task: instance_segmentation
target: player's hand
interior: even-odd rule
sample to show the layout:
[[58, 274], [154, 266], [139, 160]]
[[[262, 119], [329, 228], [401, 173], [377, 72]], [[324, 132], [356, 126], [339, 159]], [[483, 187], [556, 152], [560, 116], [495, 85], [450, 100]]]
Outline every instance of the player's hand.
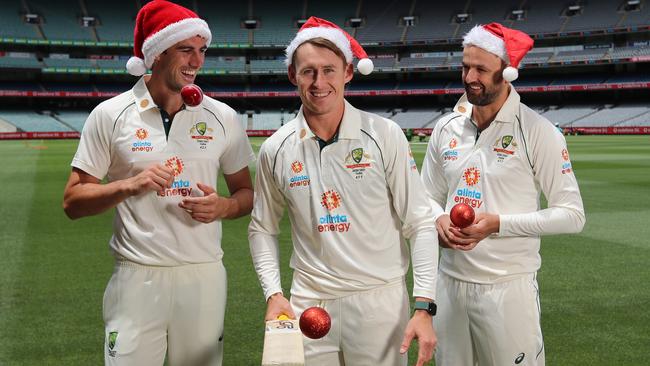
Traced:
[[160, 193], [164, 193], [164, 190], [171, 187], [174, 179], [174, 174], [172, 168], [158, 164], [146, 169], [135, 176], [125, 180], [129, 194], [133, 196], [136, 195], [151, 191], [155, 191]]
[[205, 223], [209, 223], [218, 219], [222, 219], [226, 217], [233, 204], [232, 199], [220, 196], [216, 193], [215, 189], [210, 186], [201, 183], [197, 183], [197, 187], [205, 194], [201, 197], [189, 197], [184, 199], [179, 203], [179, 207], [185, 210], [194, 220]]
[[445, 248], [463, 250], [472, 250], [479, 242], [463, 234], [459, 235], [458, 228], [453, 225], [448, 214], [442, 214], [436, 221], [436, 226], [439, 236], [439, 245]]
[[433, 358], [433, 353], [437, 344], [437, 338], [432, 325], [432, 317], [424, 311], [417, 310], [414, 314], [410, 321], [408, 322], [400, 349], [400, 353], [402, 354], [406, 353], [413, 339], [416, 337], [419, 345], [418, 356], [416, 366], [422, 366]]
[[280, 315], [285, 315], [292, 319], [296, 319], [295, 314], [289, 302], [283, 295], [283, 294], [279, 292], [270, 296], [267, 302], [267, 310], [265, 316], [265, 321], [277, 319]]
[[457, 248], [463, 250], [471, 250], [482, 240], [494, 233], [499, 233], [500, 222], [499, 215], [486, 213], [480, 213], [476, 215], [474, 223], [466, 228], [460, 229], [456, 227], [451, 227], [450, 230], [454, 236], [462, 239], [463, 240], [472, 241], [472, 244]]

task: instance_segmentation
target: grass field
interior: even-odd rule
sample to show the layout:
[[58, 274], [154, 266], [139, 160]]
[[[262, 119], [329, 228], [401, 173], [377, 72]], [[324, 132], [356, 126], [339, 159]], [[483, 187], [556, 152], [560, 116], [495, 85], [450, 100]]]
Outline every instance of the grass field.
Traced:
[[[548, 237], [543, 240], [542, 251], [543, 264], [539, 276], [542, 298], [542, 318], [548, 365], [647, 365], [650, 346], [650, 312], [646, 307], [650, 300], [650, 136], [582, 136], [569, 138], [570, 151], [587, 212], [587, 224], [582, 234]], [[0, 141], [0, 156], [4, 162], [0, 174], [0, 365], [101, 365], [103, 361], [103, 326], [101, 312], [103, 290], [112, 272], [112, 261], [107, 245], [111, 232], [112, 212], [75, 221], [67, 220], [61, 208], [62, 192], [70, 170], [69, 165], [78, 141]], [[224, 366], [260, 365], [263, 319], [265, 304], [249, 256], [246, 232], [248, 217], [224, 223], [225, 262], [229, 276], [229, 291], [226, 325]], [[289, 285], [288, 257], [290, 253], [289, 231], [286, 221], [281, 240], [285, 287]], [[414, 143], [412, 148], [419, 164], [422, 160], [426, 146]], [[262, 140], [252, 139], [256, 152]]]

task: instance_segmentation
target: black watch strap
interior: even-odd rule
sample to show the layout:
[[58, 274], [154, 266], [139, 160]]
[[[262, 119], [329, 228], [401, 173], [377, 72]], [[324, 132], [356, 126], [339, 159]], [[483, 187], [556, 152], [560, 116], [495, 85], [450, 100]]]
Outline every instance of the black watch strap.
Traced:
[[431, 301], [432, 302], [424, 301], [416, 301], [414, 305], [414, 310], [425, 310], [428, 314], [432, 316], [436, 315], [437, 307], [435, 302]]

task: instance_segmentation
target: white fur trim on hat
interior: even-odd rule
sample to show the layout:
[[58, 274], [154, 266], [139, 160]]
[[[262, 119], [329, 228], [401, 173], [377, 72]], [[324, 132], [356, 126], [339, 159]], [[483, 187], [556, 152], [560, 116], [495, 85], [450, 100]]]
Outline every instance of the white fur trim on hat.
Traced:
[[506, 64], [510, 64], [504, 41], [499, 37], [486, 30], [481, 24], [474, 27], [464, 36], [462, 45], [465, 47], [473, 45], [494, 54], [504, 60]]
[[150, 36], [143, 42], [142, 51], [144, 58], [144, 63], [147, 68], [151, 68], [155, 58], [170, 47], [179, 42], [193, 37], [198, 35], [206, 39], [206, 46], [209, 46], [211, 39], [211, 33], [206, 22], [199, 18], [187, 18], [175, 23], [170, 24], [156, 33]]
[[305, 42], [311, 39], [322, 37], [328, 40], [335, 44], [343, 53], [346, 59], [347, 63], [351, 63], [353, 58], [350, 42], [349, 41], [343, 32], [337, 29], [328, 27], [311, 27], [298, 32], [296, 36], [287, 47], [285, 52], [286, 56], [285, 63], [289, 67], [292, 63], [293, 55], [297, 48]]

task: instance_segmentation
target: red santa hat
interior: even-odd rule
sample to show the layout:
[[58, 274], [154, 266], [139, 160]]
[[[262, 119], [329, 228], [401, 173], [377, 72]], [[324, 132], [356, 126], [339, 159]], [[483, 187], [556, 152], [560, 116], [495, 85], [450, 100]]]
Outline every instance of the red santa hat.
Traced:
[[287, 66], [292, 65], [293, 55], [297, 48], [305, 42], [315, 38], [323, 38], [328, 40], [335, 44], [343, 53], [347, 62], [352, 64], [353, 56], [358, 58], [357, 68], [361, 74], [366, 75], [370, 74], [373, 70], [374, 66], [363, 48], [355, 39], [342, 29], [335, 24], [323, 19], [317, 17], [311, 16], [302, 26], [294, 38], [290, 43], [286, 49], [286, 58], [285, 62]]
[[529, 50], [532, 50], [534, 41], [526, 34], [520, 31], [508, 28], [498, 23], [492, 23], [484, 25], [478, 25], [471, 29], [463, 38], [463, 47], [475, 46], [483, 49], [502, 58], [509, 66], [504, 69], [503, 74], [504, 79], [511, 82], [517, 79], [518, 75], [518, 68], [521, 61]]
[[129, 59], [126, 66], [129, 73], [135, 76], [142, 76], [152, 65], [155, 58], [170, 47], [179, 42], [198, 35], [206, 39], [206, 45], [210, 45], [211, 33], [207, 23], [190, 10], [179, 5], [163, 0], [155, 0], [148, 3], [141, 8], [137, 15], [134, 33], [134, 56]]

